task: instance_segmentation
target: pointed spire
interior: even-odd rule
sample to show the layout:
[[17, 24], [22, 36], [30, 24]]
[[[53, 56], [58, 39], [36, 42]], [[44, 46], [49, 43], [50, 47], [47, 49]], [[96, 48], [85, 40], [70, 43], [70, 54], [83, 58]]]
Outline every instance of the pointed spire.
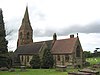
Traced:
[[25, 15], [24, 13], [24, 18], [22, 18], [26, 21], [29, 21], [29, 15], [28, 10], [28, 6], [26, 6]]
[[26, 6], [26, 8], [23, 20], [22, 19], [22, 24], [19, 30], [24, 30], [22, 29], [26, 30], [29, 29], [27, 30], [32, 30], [31, 24], [30, 23], [28, 10], [28, 6]]

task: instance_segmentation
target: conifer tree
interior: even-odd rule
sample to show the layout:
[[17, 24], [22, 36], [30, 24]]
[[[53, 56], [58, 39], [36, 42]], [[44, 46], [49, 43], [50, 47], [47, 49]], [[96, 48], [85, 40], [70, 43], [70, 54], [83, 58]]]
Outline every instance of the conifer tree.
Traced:
[[5, 28], [3, 18], [2, 9], [0, 9], [0, 54], [5, 53], [9, 52], [8, 51], [7, 47], [7, 43], [8, 43], [5, 37], [6, 37]]
[[42, 57], [42, 62], [41, 65], [42, 63], [42, 68], [52, 68], [54, 63], [53, 56], [50, 51], [50, 49], [46, 48], [44, 51], [43, 58]]
[[6, 39], [6, 36], [4, 23], [3, 18], [2, 9], [0, 9], [0, 67], [9, 67], [9, 59], [8, 54], [7, 43], [8, 43]]
[[35, 69], [40, 68], [41, 64], [39, 55], [37, 54], [33, 54], [32, 60], [30, 62], [31, 67]]

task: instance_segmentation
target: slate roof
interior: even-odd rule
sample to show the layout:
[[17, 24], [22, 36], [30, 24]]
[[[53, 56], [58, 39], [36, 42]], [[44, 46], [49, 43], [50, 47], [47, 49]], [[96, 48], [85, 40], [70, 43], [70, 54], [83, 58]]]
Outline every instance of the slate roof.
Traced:
[[43, 46], [44, 42], [45, 42], [45, 43], [48, 47], [49, 48], [51, 49], [52, 45], [52, 40], [50, 40], [46, 41], [34, 42], [33, 44], [29, 44], [20, 46], [15, 50], [15, 54], [30, 54], [39, 53], [40, 48]]
[[71, 53], [73, 52], [74, 48], [77, 38], [70, 38], [66, 39], [56, 40], [56, 41], [53, 46], [51, 52], [54, 54], [58, 54]]
[[22, 46], [20, 46], [16, 49], [15, 54], [31, 54], [38, 53], [43, 44], [43, 42], [36, 42], [36, 43], [24, 45]]
[[52, 48], [52, 44], [53, 40], [47, 40], [49, 41], [44, 41], [50, 50]]

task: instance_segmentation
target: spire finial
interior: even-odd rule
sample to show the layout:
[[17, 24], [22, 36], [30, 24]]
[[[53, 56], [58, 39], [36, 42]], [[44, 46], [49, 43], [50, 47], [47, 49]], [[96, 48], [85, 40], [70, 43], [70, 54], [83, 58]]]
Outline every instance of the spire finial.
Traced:
[[28, 8], [28, 1], [26, 4], [26, 8]]
[[25, 21], [29, 21], [29, 15], [28, 10], [28, 6], [27, 4], [25, 12], [23, 20], [24, 19]]

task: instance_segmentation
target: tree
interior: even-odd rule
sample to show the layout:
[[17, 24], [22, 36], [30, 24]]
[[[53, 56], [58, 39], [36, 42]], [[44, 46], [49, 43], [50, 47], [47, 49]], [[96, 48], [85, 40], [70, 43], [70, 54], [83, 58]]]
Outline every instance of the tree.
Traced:
[[8, 51], [7, 46], [8, 42], [5, 38], [6, 36], [4, 23], [3, 18], [2, 10], [0, 8], [0, 53], [2, 54], [3, 53], [7, 53]]
[[35, 69], [40, 68], [41, 64], [39, 55], [37, 54], [33, 54], [32, 60], [30, 62], [31, 67]]
[[88, 58], [93, 57], [92, 53], [89, 51], [85, 51], [83, 52], [85, 57]]
[[5, 32], [5, 27], [3, 19], [2, 9], [0, 9], [0, 67], [9, 67], [9, 59], [7, 46], [8, 42], [6, 39], [6, 32], [5, 34], [6, 30]]
[[52, 68], [54, 63], [53, 56], [50, 51], [50, 49], [46, 48], [44, 51], [43, 57], [42, 60], [42, 68]]

